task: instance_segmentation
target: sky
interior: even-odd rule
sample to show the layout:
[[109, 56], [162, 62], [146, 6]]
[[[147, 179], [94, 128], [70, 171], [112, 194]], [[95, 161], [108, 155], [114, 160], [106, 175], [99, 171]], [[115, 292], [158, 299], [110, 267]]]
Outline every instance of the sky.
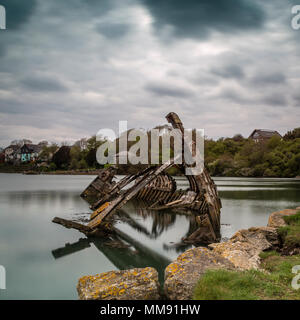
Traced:
[[36, 142], [47, 140], [52, 142], [75, 141], [83, 137], [90, 137], [105, 128], [117, 130], [119, 121], [127, 120], [130, 128], [150, 128], [167, 123], [164, 116], [171, 111], [178, 113], [186, 128], [204, 129], [207, 136], [216, 139], [220, 137], [230, 137], [238, 133], [248, 137], [255, 128], [277, 130], [282, 134], [299, 126], [300, 106], [300, 30], [293, 30], [291, 26], [291, 8], [298, 0], [63, 0], [0, 0], [0, 4], [6, 8], [7, 30], [0, 30], [0, 146], [5, 147], [13, 140], [26, 138]]

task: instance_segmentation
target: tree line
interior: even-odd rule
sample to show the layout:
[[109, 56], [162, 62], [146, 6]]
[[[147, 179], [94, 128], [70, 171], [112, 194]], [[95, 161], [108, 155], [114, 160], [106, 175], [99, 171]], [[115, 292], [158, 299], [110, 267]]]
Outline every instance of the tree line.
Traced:
[[[238, 134], [231, 138], [221, 138], [217, 140], [205, 138], [205, 164], [212, 176], [237, 177], [293, 177], [300, 176], [300, 127], [286, 133], [283, 138], [276, 136], [264, 141], [259, 142], [255, 142], [251, 139], [246, 139], [242, 135]], [[98, 139], [94, 136], [87, 140], [84, 148], [75, 143], [73, 146], [60, 146], [53, 144], [44, 146], [40, 155], [40, 164], [35, 164], [40, 171], [71, 170], [96, 170], [110, 165], [99, 165], [96, 158], [96, 153], [99, 146], [107, 140], [103, 139]], [[118, 174], [132, 174], [144, 169], [148, 165], [131, 165], [130, 163], [126, 165], [119, 165]], [[171, 168], [170, 173], [175, 175], [181, 172], [175, 168]], [[170, 155], [174, 154], [173, 145], [171, 142], [170, 149]], [[129, 150], [135, 142], [128, 142], [128, 150]], [[149, 154], [151, 154], [151, 144], [149, 141]]]

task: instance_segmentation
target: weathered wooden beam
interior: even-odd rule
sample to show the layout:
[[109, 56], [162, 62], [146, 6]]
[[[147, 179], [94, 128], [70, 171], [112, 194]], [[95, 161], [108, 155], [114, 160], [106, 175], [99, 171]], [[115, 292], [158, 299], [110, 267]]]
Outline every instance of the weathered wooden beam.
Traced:
[[146, 169], [134, 175], [130, 175], [126, 176], [113, 186], [109, 191], [109, 193], [108, 193], [103, 196], [90, 207], [94, 210], [98, 208], [104, 203], [112, 199], [119, 194], [119, 193], [124, 187], [132, 182], [141, 176], [145, 174], [151, 170], [151, 168], [146, 168]]
[[99, 228], [95, 229], [88, 227], [90, 226], [85, 225], [69, 220], [64, 219], [62, 218], [56, 217], [51, 221], [54, 223], [64, 226], [65, 228], [78, 230], [84, 234], [89, 237], [96, 237], [101, 236], [99, 237], [105, 236], [109, 234], [114, 233], [114, 231], [109, 223], [103, 224], [101, 229]]
[[103, 211], [98, 214], [92, 219], [88, 225], [89, 227], [94, 228], [98, 227], [104, 219], [110, 214], [116, 210], [120, 208], [131, 199], [143, 188], [158, 176], [159, 174], [173, 166], [175, 159], [172, 159], [167, 162], [161, 166], [150, 170], [145, 174], [143, 175], [143, 179], [136, 181], [134, 185], [109, 203], [109, 204]]
[[62, 218], [56, 217], [51, 221], [54, 223], [59, 224], [67, 228], [71, 229], [75, 229], [79, 231], [84, 233], [89, 232], [93, 231], [92, 230], [91, 228], [85, 225], [69, 220], [64, 219]]
[[[198, 175], [193, 176], [191, 175], [187, 176], [189, 181], [191, 190], [197, 192], [201, 192], [205, 194], [205, 199], [207, 203], [209, 212], [208, 213], [208, 218], [215, 235], [213, 237], [220, 234], [220, 216], [221, 202], [217, 192], [217, 189], [206, 168], [203, 168], [203, 172]], [[194, 140], [192, 143], [192, 147], [185, 145], [184, 136], [184, 127], [180, 119], [176, 113], [170, 112], [166, 117], [167, 121], [172, 125], [174, 129], [180, 129], [182, 136], [182, 141], [183, 151], [186, 150], [190, 152], [192, 156], [195, 156], [197, 147]], [[183, 155], [183, 161], [182, 172], [186, 167], [185, 160]], [[208, 221], [205, 223], [208, 224]]]

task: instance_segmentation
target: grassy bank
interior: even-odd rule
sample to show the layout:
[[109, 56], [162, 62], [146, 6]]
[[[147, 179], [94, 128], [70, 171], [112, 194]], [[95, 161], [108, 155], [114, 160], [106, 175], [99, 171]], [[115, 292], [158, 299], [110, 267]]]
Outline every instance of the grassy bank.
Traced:
[[288, 216], [287, 216], [283, 218], [285, 221], [287, 225], [278, 229], [278, 232], [281, 238], [283, 247], [283, 253], [286, 254], [290, 254], [291, 252], [295, 252], [300, 254], [300, 210], [296, 215]]
[[266, 272], [251, 270], [242, 272], [221, 270], [213, 270], [207, 271], [197, 284], [194, 295], [194, 300], [300, 300], [300, 290], [296, 290], [292, 288], [291, 283], [294, 276], [291, 269], [296, 265], [300, 265], [300, 255], [290, 256], [281, 256], [275, 251], [267, 253], [261, 253], [262, 265]]
[[272, 251], [268, 252], [263, 252], [260, 254], [261, 260], [261, 267], [264, 271], [251, 270], [241, 272], [237, 271], [217, 270], [208, 270], [199, 281], [195, 289], [194, 300], [290, 300], [300, 300], [300, 289], [296, 290], [292, 288], [291, 283], [295, 275], [292, 271], [293, 266], [300, 265], [300, 233], [300, 211], [295, 215], [283, 217], [287, 225], [278, 229], [278, 233], [282, 242], [282, 248], [281, 252]]

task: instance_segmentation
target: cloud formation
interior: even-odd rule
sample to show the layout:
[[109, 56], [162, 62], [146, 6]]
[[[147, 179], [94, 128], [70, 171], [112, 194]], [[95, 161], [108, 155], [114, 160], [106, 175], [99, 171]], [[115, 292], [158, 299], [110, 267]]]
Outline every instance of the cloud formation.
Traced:
[[300, 71], [299, 62], [299, 32], [292, 30], [290, 23], [292, 1], [226, 0], [217, 1], [141, 0], [51, 0], [3, 1], [7, 9], [7, 30], [0, 30], [0, 146], [5, 146], [12, 140], [26, 137], [36, 142], [46, 139], [50, 141], [70, 141], [95, 134], [99, 129], [108, 128], [117, 129], [119, 120], [129, 120], [129, 126], [150, 128], [164, 123], [164, 116], [171, 111], [178, 112], [187, 127], [204, 128], [208, 136], [216, 138], [241, 133], [247, 137], [254, 128], [262, 127], [277, 130], [282, 134], [297, 126], [300, 114], [299, 101]]
[[233, 33], [246, 31], [250, 29], [260, 29], [263, 25], [265, 18], [265, 14], [261, 7], [248, 0], [221, 0], [217, 1], [205, 0], [163, 0], [142, 0], [149, 9], [154, 18], [154, 24], [159, 34], [163, 27], [171, 27], [171, 31], [175, 37], [190, 38], [201, 38], [209, 36], [214, 31], [218, 31], [224, 33]]

